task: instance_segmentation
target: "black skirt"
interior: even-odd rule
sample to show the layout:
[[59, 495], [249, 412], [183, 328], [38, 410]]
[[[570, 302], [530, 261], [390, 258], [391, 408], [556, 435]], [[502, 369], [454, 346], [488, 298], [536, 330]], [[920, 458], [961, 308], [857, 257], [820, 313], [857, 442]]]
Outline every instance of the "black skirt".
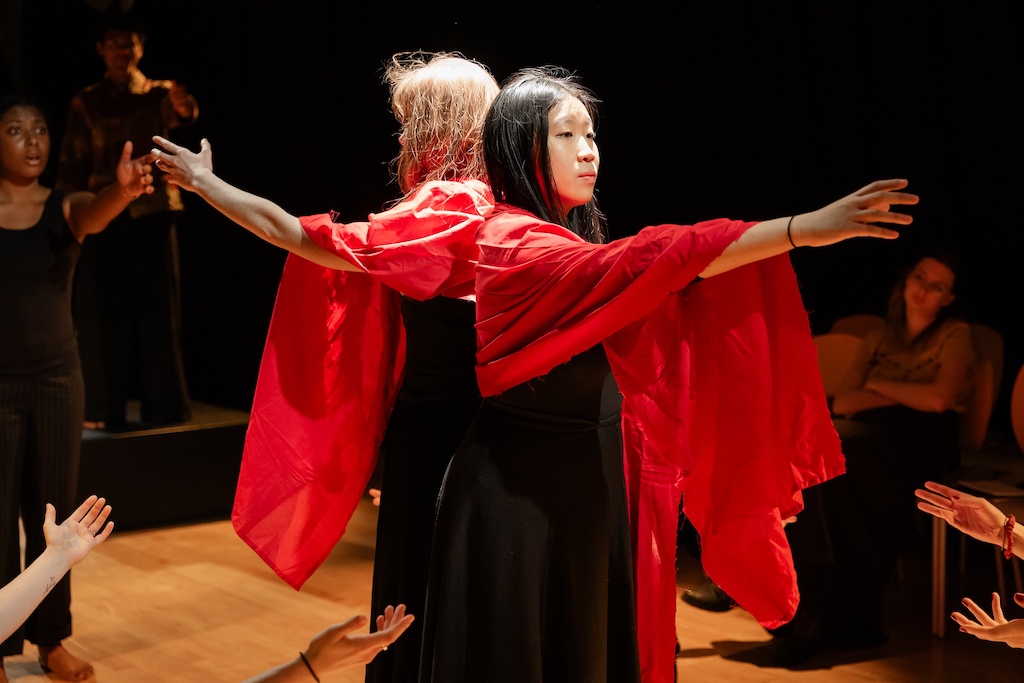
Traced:
[[575, 357], [547, 375], [485, 400], [446, 476], [439, 501], [426, 606], [420, 679], [423, 683], [567, 681], [628, 683], [639, 679], [632, 569], [622, 464], [621, 399], [600, 345]]

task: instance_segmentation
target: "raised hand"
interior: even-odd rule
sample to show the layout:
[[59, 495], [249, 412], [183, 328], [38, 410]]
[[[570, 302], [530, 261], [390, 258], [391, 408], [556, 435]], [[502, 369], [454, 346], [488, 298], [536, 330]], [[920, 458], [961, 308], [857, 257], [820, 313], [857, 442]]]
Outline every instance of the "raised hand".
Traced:
[[183, 84], [173, 81], [168, 92], [168, 98], [172, 107], [179, 116], [184, 119], [191, 119], [194, 114], [194, 103], [188, 96], [187, 88]]
[[[976, 622], [956, 611], [951, 615], [953, 619], [959, 626], [961, 631], [975, 636], [979, 639], [1005, 643], [1013, 648], [1024, 648], [1024, 619], [1007, 620], [1003, 614], [998, 593], [992, 593], [992, 612], [991, 616], [982, 609], [971, 599], [965, 598], [962, 602], [977, 620]], [[1014, 600], [1020, 605], [1024, 605], [1024, 594], [1017, 593]]]
[[339, 624], [335, 624], [318, 634], [312, 639], [306, 652], [307, 657], [316, 673], [331, 671], [358, 665], [365, 665], [396, 640], [407, 629], [414, 619], [413, 615], [405, 614], [405, 605], [394, 607], [388, 605], [384, 614], [377, 617], [376, 622], [378, 630], [374, 633], [362, 634], [353, 634], [368, 622], [365, 616], [359, 615]]
[[155, 158], [151, 153], [132, 159], [133, 145], [131, 141], [126, 141], [122, 150], [116, 169], [116, 176], [124, 194], [134, 199], [144, 194], [150, 194], [154, 193], [152, 170], [152, 163]]
[[996, 545], [1003, 544], [1003, 526], [1007, 516], [986, 499], [969, 494], [935, 482], [927, 481], [924, 489], [916, 489], [915, 494], [919, 500], [917, 504], [918, 509], [941, 519], [960, 531], [978, 540]]
[[199, 153], [195, 153], [160, 136], [154, 136], [153, 141], [161, 148], [153, 148], [152, 154], [156, 161], [157, 167], [166, 174], [167, 182], [177, 185], [189, 191], [196, 191], [196, 178], [205, 173], [213, 174], [212, 151], [209, 141], [205, 138], [201, 140]]
[[899, 236], [899, 231], [873, 224], [886, 223], [902, 226], [909, 225], [914, 219], [909, 215], [891, 211], [891, 205], [913, 205], [918, 203], [919, 196], [899, 191], [908, 186], [908, 181], [901, 179], [876, 181], [818, 210], [795, 216], [791, 226], [791, 239], [796, 246], [811, 246], [818, 247], [833, 244], [852, 237], [873, 237], [885, 239], [894, 239]]
[[97, 545], [105, 540], [113, 530], [114, 524], [107, 521], [112, 509], [106, 502], [104, 498], [93, 495], [88, 498], [63, 522], [59, 526], [55, 522], [56, 513], [53, 504], [47, 503], [45, 512], [43, 530], [47, 546], [63, 554], [67, 561], [69, 567], [78, 563]]

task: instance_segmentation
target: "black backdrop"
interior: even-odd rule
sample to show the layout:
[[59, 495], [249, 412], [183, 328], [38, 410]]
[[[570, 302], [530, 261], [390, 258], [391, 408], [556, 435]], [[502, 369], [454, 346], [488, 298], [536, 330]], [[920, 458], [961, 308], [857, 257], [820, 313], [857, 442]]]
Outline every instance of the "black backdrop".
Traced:
[[[1021, 153], [1020, 40], [1010, 16], [1010, 3], [767, 3], [420, 3], [413, 7], [387, 3], [239, 0], [136, 1], [150, 34], [141, 67], [149, 77], [180, 79], [200, 101], [200, 122], [173, 137], [194, 149], [203, 135], [212, 141], [217, 174], [300, 215], [336, 209], [353, 220], [379, 208], [396, 194], [387, 166], [398, 147], [381, 69], [388, 56], [399, 50], [455, 50], [486, 63], [500, 81], [518, 67], [557, 63], [576, 72], [603, 102], [599, 138], [603, 161], [598, 193], [615, 237], [630, 234], [649, 223], [694, 221], [721, 216], [751, 220], [812, 210], [877, 178], [906, 177], [922, 199], [913, 225], [895, 242], [860, 240], [792, 255], [815, 332], [845, 313], [881, 310], [896, 271], [926, 245], [942, 242], [959, 250], [967, 263], [964, 298], [969, 318], [995, 326], [1007, 337], [1006, 373], [993, 427], [1007, 425], [1008, 391], [1024, 357], [1017, 201]], [[188, 376], [195, 398], [247, 409], [284, 254], [244, 232], [189, 194], [180, 237]], [[23, 4], [23, 84], [48, 104], [58, 140], [69, 96], [103, 72], [90, 29], [95, 10], [72, 0], [32, 0]]]

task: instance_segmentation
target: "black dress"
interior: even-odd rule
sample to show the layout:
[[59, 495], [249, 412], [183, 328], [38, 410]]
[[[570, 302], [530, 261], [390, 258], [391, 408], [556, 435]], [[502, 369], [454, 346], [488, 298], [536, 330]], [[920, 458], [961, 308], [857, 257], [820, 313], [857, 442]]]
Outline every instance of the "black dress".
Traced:
[[597, 346], [542, 376], [485, 400], [449, 468], [439, 500], [424, 625], [421, 683], [568, 681], [627, 683], [640, 680], [637, 648], [631, 556], [622, 465], [621, 398], [601, 346]]
[[435, 508], [444, 473], [481, 401], [474, 370], [475, 356], [474, 306], [472, 302], [442, 297], [420, 302], [403, 296], [402, 311], [407, 343], [405, 371], [397, 401], [390, 417], [380, 452], [382, 497], [378, 517], [372, 591], [372, 615], [381, 614], [387, 605], [403, 603], [416, 619], [404, 635], [385, 652], [378, 654], [367, 668], [367, 683], [413, 682], [417, 678], [423, 608], [428, 575]]

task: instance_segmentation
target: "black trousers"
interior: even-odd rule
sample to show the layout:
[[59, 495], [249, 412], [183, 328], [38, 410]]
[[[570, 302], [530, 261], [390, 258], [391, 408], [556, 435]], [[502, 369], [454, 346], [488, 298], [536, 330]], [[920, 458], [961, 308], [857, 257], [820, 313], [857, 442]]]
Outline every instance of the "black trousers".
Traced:
[[179, 279], [174, 213], [165, 213], [134, 219], [123, 214], [110, 223], [107, 229], [84, 240], [75, 280], [74, 314], [86, 391], [86, 419], [104, 421], [112, 427], [126, 423], [126, 401], [136, 396], [140, 401], [143, 422], [155, 425], [170, 424], [187, 420], [190, 413], [183, 361]]
[[[44, 378], [0, 378], [0, 579], [6, 585], [21, 572], [18, 518], [22, 518], [26, 535], [25, 566], [41, 555], [46, 546], [42, 529], [46, 502], [52, 503], [56, 509], [58, 522], [66, 518], [77, 506], [77, 486], [83, 415], [83, 384], [80, 370], [76, 368], [68, 374]], [[50, 591], [25, 624], [0, 645], [0, 656], [21, 655], [24, 639], [43, 646], [56, 645], [72, 634], [69, 572]]]
[[852, 419], [836, 419], [836, 426], [846, 458], [847, 473], [805, 491], [805, 509], [786, 530], [794, 556], [801, 595], [801, 607], [827, 622], [840, 633], [866, 633], [880, 630], [884, 594], [899, 557], [921, 540], [915, 516], [923, 515], [916, 508], [914, 490], [930, 479], [940, 478], [957, 464], [959, 415], [954, 412], [928, 413], [901, 406], [896, 406], [864, 411]]

